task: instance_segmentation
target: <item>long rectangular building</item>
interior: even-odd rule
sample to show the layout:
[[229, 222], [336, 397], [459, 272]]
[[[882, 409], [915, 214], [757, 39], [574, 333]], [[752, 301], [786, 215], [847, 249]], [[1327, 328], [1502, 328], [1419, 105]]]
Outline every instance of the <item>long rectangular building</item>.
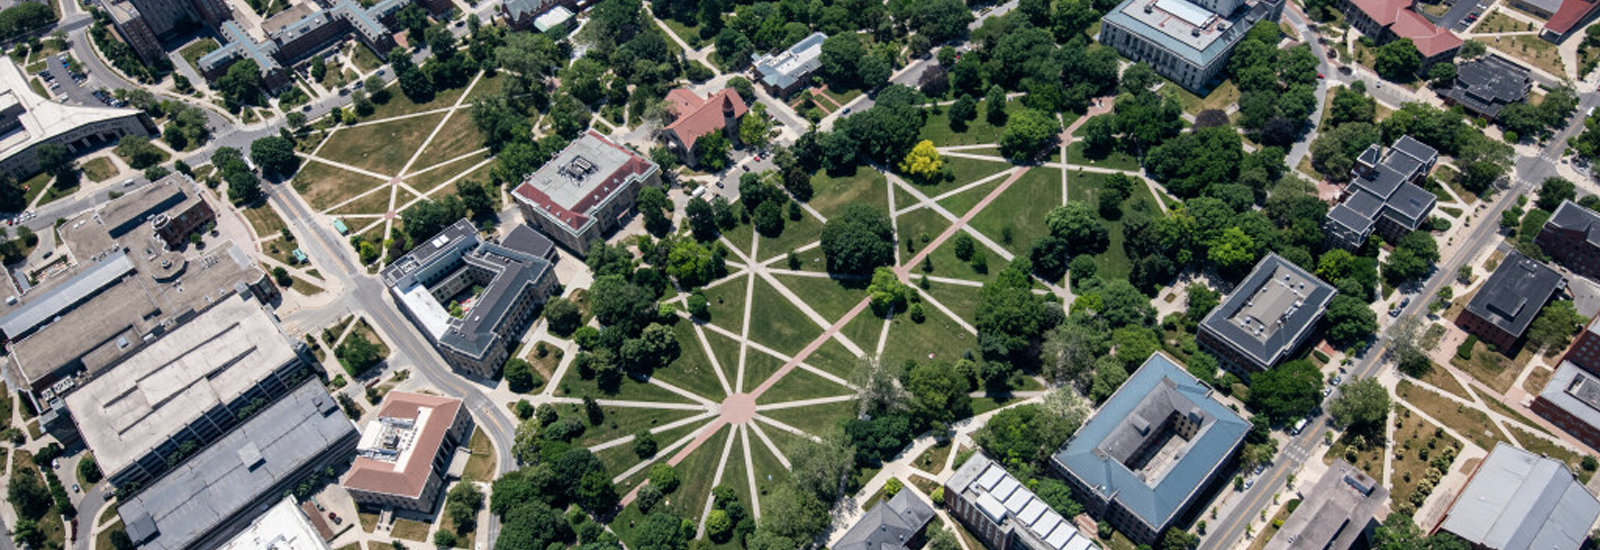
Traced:
[[970, 457], [945, 483], [945, 499], [950, 513], [958, 519], [991, 550], [1100, 550], [1091, 537], [1080, 531], [1070, 518], [1064, 517], [1037, 496], [999, 463], [980, 452]]
[[1254, 24], [1261, 21], [1276, 21], [1283, 11], [1284, 0], [1145, 0], [1126, 0], [1104, 16], [1099, 41], [1114, 48], [1131, 60], [1146, 62], [1158, 73], [1188, 90], [1202, 94], [1222, 80], [1230, 54]]

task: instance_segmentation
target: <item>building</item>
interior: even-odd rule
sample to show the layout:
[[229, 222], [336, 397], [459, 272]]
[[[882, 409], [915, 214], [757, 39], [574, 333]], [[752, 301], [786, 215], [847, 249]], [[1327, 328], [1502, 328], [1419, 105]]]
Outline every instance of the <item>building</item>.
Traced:
[[1447, 29], [1438, 27], [1414, 8], [1415, 0], [1340, 0], [1340, 8], [1352, 26], [1381, 45], [1397, 39], [1410, 39], [1423, 58], [1423, 67], [1428, 67], [1434, 63], [1451, 59], [1463, 44], [1463, 40]]
[[562, 35], [576, 27], [577, 21], [574, 13], [564, 6], [557, 5], [538, 17], [534, 21], [534, 29], [542, 33], [551, 33], [559, 30]]
[[160, 41], [149, 26], [143, 15], [130, 2], [121, 1], [104, 4], [117, 33], [141, 59], [148, 63], [164, 57], [165, 53]]
[[990, 550], [1100, 550], [1091, 535], [1081, 532], [1071, 519], [1060, 515], [1002, 466], [980, 451], [969, 458], [945, 483], [945, 501], [950, 513], [959, 520]]
[[591, 130], [570, 144], [514, 189], [512, 195], [520, 207], [524, 220], [561, 245], [580, 255], [586, 254], [589, 246], [625, 224], [633, 212], [637, 195], [643, 186], [661, 186], [660, 167], [647, 158], [610, 140], [598, 132]]
[[1278, 21], [1285, 2], [1281, 0], [1142, 0], [1126, 0], [1105, 15], [1099, 41], [1114, 48], [1132, 61], [1146, 61], [1156, 72], [1189, 90], [1202, 95], [1222, 79], [1231, 52], [1257, 21]]
[[136, 12], [140, 14], [148, 30], [158, 37], [169, 38], [202, 23], [215, 28], [224, 21], [232, 18], [232, 14], [224, 0], [128, 0]]
[[532, 29], [534, 20], [549, 7], [555, 4], [555, 0], [506, 0], [497, 7], [500, 15], [507, 25], [517, 30], [527, 30]]
[[1491, 120], [1497, 116], [1501, 109], [1510, 104], [1524, 102], [1531, 88], [1531, 82], [1528, 69], [1496, 54], [1491, 54], [1457, 64], [1457, 75], [1452, 86], [1440, 92], [1447, 103], [1460, 105], [1470, 112]]
[[1571, 270], [1578, 275], [1594, 279], [1600, 279], [1600, 214], [1567, 200], [1562, 202], [1536, 236], [1534, 242], [1557, 263]]
[[[269, 88], [276, 88], [288, 85], [291, 79], [287, 69], [352, 34], [381, 58], [395, 46], [390, 29], [398, 12], [414, 0], [382, 0], [365, 7], [360, 0], [331, 0], [326, 4], [303, 4], [275, 15], [262, 23], [261, 30], [267, 39], [261, 40], [248, 33], [234, 20], [221, 23], [219, 29], [224, 45], [198, 59], [196, 68], [208, 81], [215, 82], [237, 61], [249, 59], [255, 62]], [[453, 4], [448, 0], [415, 0], [436, 15], [453, 9]]]
[[1154, 544], [1164, 531], [1177, 522], [1212, 484], [1225, 480], [1251, 424], [1214, 398], [1212, 389], [1188, 373], [1184, 368], [1163, 353], [1156, 352], [1128, 379], [1051, 459], [1051, 469], [1066, 480], [1090, 514], [1109, 523], [1136, 543]]
[[216, 550], [331, 550], [320, 533], [292, 496], [285, 496], [282, 500], [255, 519], [242, 531], [220, 546]]
[[780, 97], [785, 97], [809, 85], [811, 76], [821, 68], [820, 59], [822, 44], [828, 36], [817, 31], [777, 54], [754, 56], [753, 69], [757, 81], [767, 89], [770, 94]]
[[1578, 550], [1590, 533], [1590, 528], [1600, 516], [1600, 503], [1562, 462], [1533, 454], [1502, 442], [1496, 445], [1473, 473], [1437, 526], [1435, 530], [1449, 532], [1472, 544], [1475, 549], [1494, 550]]
[[666, 98], [675, 119], [662, 130], [660, 135], [670, 148], [680, 156], [686, 164], [696, 165], [698, 150], [694, 148], [698, 139], [711, 133], [720, 132], [725, 136], [730, 144], [737, 144], [739, 140], [739, 120], [750, 110], [743, 99], [733, 88], [726, 88], [707, 98], [702, 98], [687, 88], [677, 88], [668, 92]]
[[1489, 277], [1456, 320], [1456, 324], [1485, 343], [1507, 352], [1515, 346], [1544, 305], [1566, 288], [1566, 281], [1559, 273], [1540, 262], [1528, 258], [1512, 250]]
[[557, 292], [559, 284], [552, 264], [557, 257], [552, 243], [526, 226], [518, 223], [499, 244], [483, 240], [469, 220], [462, 219], [385, 268], [381, 275], [397, 303], [453, 368], [476, 376], [493, 378], [509, 357], [509, 348], [515, 345], [546, 299]]
[[302, 383], [285, 396], [259, 410], [226, 435], [179, 464], [166, 476], [144, 486], [138, 494], [119, 500], [118, 512], [125, 524], [129, 537], [143, 550], [200, 550], [214, 548], [249, 526], [251, 520], [272, 506], [302, 481], [350, 460], [359, 436], [355, 428], [320, 383]]
[[366, 424], [357, 447], [357, 456], [342, 484], [359, 505], [427, 512], [432, 510], [444, 484], [444, 478], [457, 447], [467, 442], [475, 424], [460, 399], [404, 392], [389, 392], [375, 418]]
[[1342, 459], [1336, 459], [1311, 490], [1304, 492], [1301, 503], [1266, 544], [1265, 550], [1291, 550], [1301, 548], [1332, 550], [1347, 550], [1358, 547], [1357, 543], [1366, 539], [1378, 511], [1385, 506], [1390, 492], [1380, 483]]
[[313, 375], [304, 357], [304, 344], [290, 338], [279, 326], [274, 316], [253, 300], [235, 297], [223, 300], [196, 319], [149, 343], [114, 367], [114, 375], [97, 377], [66, 396], [64, 400], [84, 441], [113, 485], [148, 487], [198, 451], [221, 438]]
[[1510, 5], [1517, 9], [1547, 20], [1553, 17], [1558, 11], [1563, 2], [1562, 0], [1511, 0]]
[[[1530, 406], [1533, 411], [1591, 447], [1600, 447], [1600, 377], [1569, 361], [1563, 361]], [[1593, 334], [1586, 330], [1584, 334]]]
[[1553, 15], [1549, 17], [1540, 32], [1540, 37], [1548, 41], [1556, 43], [1562, 42], [1576, 30], [1582, 29], [1588, 22], [1592, 21], [1600, 6], [1600, 0], [1562, 0], [1558, 9]]
[[127, 135], [147, 136], [156, 129], [154, 123], [142, 110], [104, 107], [70, 106], [39, 95], [30, 88], [28, 78], [13, 61], [2, 61], [0, 65], [0, 172], [20, 180], [28, 179], [40, 171], [37, 159], [38, 147], [47, 143], [63, 145], [73, 154], [80, 154], [90, 149], [114, 144]]
[[1359, 248], [1375, 231], [1391, 242], [1422, 227], [1437, 202], [1436, 196], [1417, 185], [1433, 168], [1437, 160], [1437, 151], [1408, 136], [1401, 136], [1385, 155], [1375, 143], [1357, 157], [1352, 173], [1352, 179], [1343, 192], [1343, 202], [1328, 211], [1324, 224], [1325, 237], [1331, 245], [1351, 249]]
[[1293, 354], [1314, 331], [1336, 289], [1298, 266], [1271, 252], [1257, 264], [1253, 270], [1218, 307], [1213, 309], [1201, 322], [1196, 342], [1215, 356], [1223, 368], [1247, 379], [1251, 374], [1271, 369]]
[[913, 491], [902, 489], [892, 498], [880, 502], [867, 512], [830, 547], [836, 550], [906, 550], [916, 548], [923, 544], [926, 527], [935, 518], [935, 511], [930, 505]]
[[202, 230], [216, 219], [216, 213], [192, 179], [180, 173], [173, 173], [151, 184], [135, 190], [109, 204], [102, 210], [100, 217], [109, 231], [111, 238], [120, 240], [129, 234], [146, 230], [166, 244], [169, 250], [178, 250], [188, 245], [190, 234]]

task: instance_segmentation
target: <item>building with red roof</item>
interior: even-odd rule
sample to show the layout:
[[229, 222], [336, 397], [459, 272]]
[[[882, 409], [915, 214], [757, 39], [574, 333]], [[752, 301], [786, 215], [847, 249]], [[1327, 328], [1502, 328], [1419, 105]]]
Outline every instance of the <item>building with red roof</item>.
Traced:
[[738, 143], [738, 122], [749, 110], [742, 97], [734, 89], [726, 88], [706, 98], [702, 98], [686, 87], [670, 90], [665, 98], [676, 118], [660, 132], [661, 138], [688, 164], [697, 165], [698, 151], [694, 148], [698, 139], [714, 132], [722, 132], [731, 144]]
[[660, 186], [660, 167], [644, 156], [610, 140], [598, 132], [591, 130], [575, 140], [514, 189], [512, 195], [517, 202], [527, 224], [536, 228], [556, 242], [580, 255], [585, 255], [589, 246], [625, 224], [632, 214], [638, 192], [644, 186]]
[[1463, 44], [1463, 40], [1447, 29], [1435, 25], [1414, 9], [1414, 0], [1342, 0], [1341, 7], [1351, 25], [1380, 44], [1403, 38], [1410, 39], [1424, 59], [1424, 66], [1451, 59]]
[[1564, 0], [1554, 14], [1547, 20], [1539, 35], [1547, 41], [1558, 43], [1566, 39], [1575, 30], [1582, 28], [1584, 23], [1591, 21], [1600, 7], [1600, 0]]
[[342, 484], [358, 504], [424, 512], [431, 511], [444, 483], [444, 478], [456, 448], [465, 442], [475, 424], [459, 399], [406, 392], [389, 392], [376, 417], [363, 427], [356, 457]]

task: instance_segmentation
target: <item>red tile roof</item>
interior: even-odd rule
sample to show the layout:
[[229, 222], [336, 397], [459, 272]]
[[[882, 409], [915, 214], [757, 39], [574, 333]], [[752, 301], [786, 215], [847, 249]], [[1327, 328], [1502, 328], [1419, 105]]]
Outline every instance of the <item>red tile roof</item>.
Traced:
[[1424, 57], [1432, 57], [1461, 46], [1464, 42], [1449, 30], [1438, 27], [1411, 8], [1414, 3], [1410, 0], [1351, 0], [1354, 5], [1380, 26], [1387, 27], [1399, 37], [1410, 39]]
[[673, 90], [666, 96], [678, 113], [676, 121], [666, 127], [666, 131], [675, 133], [686, 148], [693, 148], [694, 143], [699, 137], [709, 133], [723, 130], [725, 126], [724, 108], [731, 106], [736, 119], [743, 116], [748, 110], [746, 103], [736, 91], [727, 87], [703, 101], [691, 91], [682, 88]]
[[384, 417], [417, 420], [424, 409], [431, 409], [425, 425], [419, 425], [408, 456], [401, 454], [407, 461], [403, 464], [359, 456], [355, 459], [342, 485], [346, 488], [413, 498], [420, 496], [431, 474], [433, 460], [444, 440], [445, 436], [459, 415], [464, 413], [459, 399], [404, 392], [389, 392], [377, 417]]
[[1544, 30], [1565, 36], [1579, 23], [1589, 18], [1600, 5], [1600, 1], [1576, 0], [1565, 0], [1544, 26]]
[[[538, 171], [518, 186], [513, 193], [532, 203], [547, 214], [558, 219], [576, 231], [580, 231], [590, 220], [591, 210], [622, 187], [628, 177], [647, 173], [653, 165], [651, 161], [611, 141], [598, 132], [591, 129], [582, 139], [595, 139], [607, 146], [615, 148], [628, 156], [628, 161], [611, 173], [588, 180], [593, 182], [588, 193], [570, 209], [557, 203], [535, 185], [533, 180], [538, 176]], [[552, 163], [562, 158], [562, 152], [552, 157]]]

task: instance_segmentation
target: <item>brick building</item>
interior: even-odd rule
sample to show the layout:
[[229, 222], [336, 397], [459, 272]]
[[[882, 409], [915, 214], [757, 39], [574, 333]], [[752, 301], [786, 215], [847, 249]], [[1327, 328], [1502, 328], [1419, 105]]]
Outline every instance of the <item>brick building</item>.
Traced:
[[1579, 205], [1569, 200], [1562, 203], [1551, 216], [1533, 241], [1557, 263], [1584, 277], [1600, 280], [1600, 214]]
[[357, 503], [376, 507], [428, 512], [432, 510], [445, 484], [445, 476], [456, 449], [467, 442], [475, 423], [460, 399], [404, 392], [389, 392], [376, 416], [363, 427], [356, 458], [341, 484]]
[[1566, 281], [1559, 273], [1540, 262], [1528, 258], [1513, 250], [1500, 264], [1456, 319], [1456, 324], [1485, 343], [1504, 351], [1511, 350], [1522, 337], [1538, 312], [1566, 286]]

